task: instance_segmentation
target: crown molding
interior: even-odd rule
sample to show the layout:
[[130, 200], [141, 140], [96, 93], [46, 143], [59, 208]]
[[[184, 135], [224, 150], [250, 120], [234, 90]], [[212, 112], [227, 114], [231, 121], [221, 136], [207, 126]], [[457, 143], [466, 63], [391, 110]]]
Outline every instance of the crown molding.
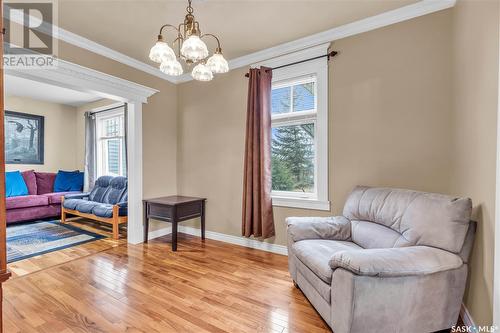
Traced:
[[[453, 7], [457, 0], [423, 0], [418, 2], [334, 28], [289, 42], [246, 55], [228, 61], [230, 70], [247, 66], [277, 57], [319, 45], [373, 30], [446, 9]], [[175, 84], [191, 81], [192, 79], [191, 75], [187, 73], [178, 77], [174, 77], [164, 74], [156, 67], [150, 65], [81, 36], [56, 26], [57, 32], [54, 37], [65, 42], [108, 58], [163, 79]], [[44, 31], [45, 25], [42, 25], [39, 30]], [[22, 20], [19, 24], [25, 24]]]
[[[422, 1], [366, 18], [315, 34], [246, 55], [230, 60], [229, 65], [230, 70], [252, 65], [263, 61], [326, 43], [330, 43], [334, 41], [387, 26], [446, 9], [455, 6], [456, 0], [422, 0]], [[189, 74], [185, 74], [177, 78], [176, 83], [188, 82], [193, 79]]]
[[158, 67], [155, 67], [107, 47], [81, 36], [61, 28], [57, 26], [58, 34], [57, 38], [65, 42], [108, 58], [142, 71], [173, 83], [177, 83], [174, 77], [167, 75], [160, 71]]

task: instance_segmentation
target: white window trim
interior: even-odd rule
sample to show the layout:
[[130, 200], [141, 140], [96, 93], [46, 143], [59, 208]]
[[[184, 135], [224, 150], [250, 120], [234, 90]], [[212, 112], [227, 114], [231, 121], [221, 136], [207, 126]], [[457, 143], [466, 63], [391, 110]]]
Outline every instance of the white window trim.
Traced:
[[[315, 136], [316, 146], [316, 171], [315, 175], [316, 197], [305, 196], [304, 193], [296, 193], [272, 191], [272, 197], [273, 205], [277, 206], [330, 211], [328, 171], [328, 59], [322, 58], [275, 70], [273, 70], [273, 82], [278, 84], [282, 81], [286, 81], [303, 76], [306, 77], [312, 75], [316, 75], [316, 82], [317, 96], [316, 100], [317, 106], [315, 126], [316, 130]], [[330, 44], [323, 44], [318, 46], [286, 55], [253, 65], [252, 67], [264, 66], [269, 67], [275, 67], [327, 54]], [[294, 115], [290, 122], [307, 120], [312, 115], [307, 111], [301, 111]], [[280, 124], [284, 124], [289, 115], [285, 114], [273, 118], [275, 119], [280, 118]], [[300, 113], [301, 117], [297, 118]]]
[[[100, 110], [100, 113], [95, 115], [96, 119], [96, 138], [97, 142], [96, 149], [97, 162], [96, 160], [97, 174], [98, 177], [108, 173], [102, 172], [107, 168], [103, 165], [104, 161], [104, 153], [101, 141], [111, 138], [116, 138], [125, 139], [125, 133], [120, 136], [108, 137], [100, 136], [102, 129], [102, 124], [105, 119], [112, 118], [117, 116], [121, 116], [125, 117], [125, 107], [122, 102], [118, 107], [123, 106], [122, 108], [113, 108], [110, 106], [106, 107], [111, 109], [108, 111]], [[122, 147], [120, 144], [120, 154], [123, 154]], [[125, 127], [122, 131], [126, 131]], [[93, 110], [94, 113], [98, 110]], [[125, 119], [124, 122], [125, 125]]]

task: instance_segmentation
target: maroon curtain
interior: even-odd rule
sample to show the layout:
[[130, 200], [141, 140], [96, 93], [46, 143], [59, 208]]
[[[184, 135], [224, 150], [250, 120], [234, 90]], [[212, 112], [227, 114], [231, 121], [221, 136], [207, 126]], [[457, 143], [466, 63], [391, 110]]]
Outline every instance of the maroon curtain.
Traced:
[[272, 72], [270, 68], [260, 67], [262, 68], [250, 69], [249, 76], [248, 101], [247, 106], [246, 140], [245, 153], [243, 195], [242, 230], [242, 234], [246, 237], [252, 236], [267, 238], [275, 235], [271, 195], [271, 92]]

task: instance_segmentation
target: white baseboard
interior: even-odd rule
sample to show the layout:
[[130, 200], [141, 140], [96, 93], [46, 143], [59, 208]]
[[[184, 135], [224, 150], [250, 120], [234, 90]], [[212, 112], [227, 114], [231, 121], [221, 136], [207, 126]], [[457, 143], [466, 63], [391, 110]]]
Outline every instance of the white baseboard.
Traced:
[[148, 240], [149, 240], [167, 235], [171, 233], [171, 227], [167, 227], [159, 229], [152, 231], [151, 230], [148, 234]]
[[[259, 240], [236, 236], [221, 233], [210, 231], [205, 231], [205, 237], [209, 239], [220, 241], [237, 245], [260, 250], [274, 253], [282, 255], [287, 255], [287, 247], [283, 245], [279, 245], [260, 241]], [[190, 227], [184, 226], [179, 226], [177, 231], [183, 233], [200, 237], [201, 235], [201, 230], [197, 228]], [[149, 232], [148, 239], [151, 239], [159, 237], [164, 236], [171, 233], [171, 227], [168, 227]]]
[[462, 302], [460, 313], [460, 318], [462, 319], [463, 323], [466, 327], [476, 327], [475, 323], [473, 319], [465, 305]]

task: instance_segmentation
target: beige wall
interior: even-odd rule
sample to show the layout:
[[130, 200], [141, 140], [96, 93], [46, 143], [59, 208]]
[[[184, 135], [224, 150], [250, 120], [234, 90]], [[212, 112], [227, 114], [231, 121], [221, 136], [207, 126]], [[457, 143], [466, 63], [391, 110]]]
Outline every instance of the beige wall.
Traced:
[[469, 285], [464, 302], [478, 325], [487, 325], [492, 323], [493, 272], [494, 239], [496, 138], [498, 82], [499, 44], [499, 3], [495, 1], [459, 1], [453, 11], [453, 81], [454, 85], [453, 102], [453, 114], [454, 142], [451, 192], [472, 197], [475, 206], [473, 218], [478, 221], [478, 230], [472, 254]]
[[[357, 184], [395, 186], [430, 191], [447, 192], [450, 183], [449, 172], [451, 165], [451, 90], [450, 85], [451, 71], [449, 66], [451, 17], [449, 10], [335, 42], [332, 48], [341, 52], [330, 64], [329, 79], [330, 100], [329, 117], [329, 160], [330, 200], [335, 214], [340, 214], [348, 192]], [[178, 180], [180, 193], [207, 196], [207, 230], [241, 236], [241, 204], [247, 80], [244, 76], [245, 68], [221, 76], [209, 84], [194, 82], [182, 84], [179, 89], [179, 143]], [[275, 207], [276, 238], [267, 241], [285, 245], [285, 217], [295, 215], [326, 215], [332, 212], [326, 212]]]
[[5, 96], [5, 110], [27, 113], [44, 116], [44, 165], [6, 164], [6, 171], [21, 170], [32, 170], [46, 172], [56, 172], [59, 170], [75, 170], [81, 168], [77, 162], [77, 140], [74, 134], [76, 129], [76, 117], [77, 113], [76, 108], [70, 106], [42, 101], [32, 99], [24, 97], [9, 96]]

